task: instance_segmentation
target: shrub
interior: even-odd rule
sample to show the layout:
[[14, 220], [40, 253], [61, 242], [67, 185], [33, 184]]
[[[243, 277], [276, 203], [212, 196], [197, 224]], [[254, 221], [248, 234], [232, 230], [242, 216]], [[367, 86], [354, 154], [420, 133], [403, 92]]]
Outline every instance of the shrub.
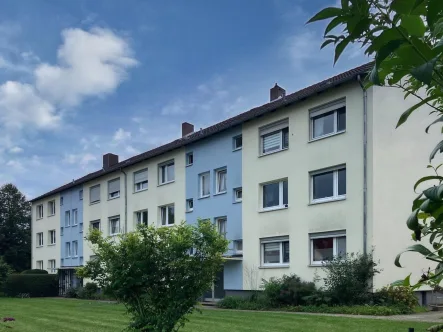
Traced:
[[405, 314], [410, 313], [410, 311], [404, 307], [392, 306], [365, 305], [345, 306], [333, 306], [321, 305], [319, 306], [298, 306], [286, 307], [285, 310], [293, 312], [325, 313], [336, 314], [362, 315], [385, 316]]
[[4, 261], [2, 257], [0, 257], [0, 293], [3, 288], [3, 286], [7, 278], [12, 272], [12, 270], [10, 266]]
[[264, 294], [267, 298], [272, 306], [283, 306], [290, 305], [297, 306], [306, 304], [305, 298], [312, 296], [316, 291], [315, 283], [302, 281], [301, 278], [294, 274], [291, 275], [285, 275], [281, 278], [272, 278], [268, 281], [263, 281]]
[[45, 274], [12, 274], [8, 276], [4, 285], [4, 291], [5, 295], [11, 297], [15, 297], [21, 294], [29, 294], [30, 297], [52, 297], [58, 295], [58, 282], [57, 275]]
[[386, 305], [403, 306], [407, 308], [411, 311], [418, 305], [418, 300], [413, 291], [410, 287], [398, 286], [394, 286], [390, 285], [382, 288], [374, 294], [374, 302], [382, 305]]
[[372, 282], [374, 275], [380, 272], [377, 268], [377, 263], [374, 262], [372, 252], [368, 254], [348, 254], [344, 257], [336, 257], [330, 261], [324, 263], [323, 269], [327, 273], [324, 279], [325, 293], [331, 300], [331, 304], [346, 305], [355, 305], [369, 303], [372, 299]]
[[21, 272], [21, 274], [48, 274], [48, 271], [39, 269], [29, 269], [31, 270], [26, 270]]
[[69, 298], [77, 298], [78, 296], [78, 288], [76, 287], [71, 287], [68, 289], [67, 290], [64, 296], [64, 297]]
[[91, 283], [86, 283], [84, 287], [79, 287], [77, 290], [77, 297], [81, 299], [98, 299], [100, 298], [100, 294], [98, 292], [98, 287], [96, 283], [93, 283], [89, 282]]
[[258, 295], [256, 296], [252, 296], [248, 298], [236, 296], [229, 296], [224, 298], [217, 303], [217, 307], [225, 309], [249, 310], [265, 310], [270, 308], [269, 303], [266, 297], [262, 295]]

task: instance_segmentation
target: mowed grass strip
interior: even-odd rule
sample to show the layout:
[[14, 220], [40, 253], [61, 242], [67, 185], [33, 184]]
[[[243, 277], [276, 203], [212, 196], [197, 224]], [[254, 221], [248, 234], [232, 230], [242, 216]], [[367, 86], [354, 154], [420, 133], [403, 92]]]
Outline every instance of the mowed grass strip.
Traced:
[[[417, 331], [424, 331], [432, 324], [427, 323], [398, 322], [394, 321], [339, 317], [333, 317], [263, 312], [228, 311], [220, 310], [202, 310], [202, 314], [196, 313], [190, 317], [190, 321], [182, 331], [187, 332], [233, 332], [237, 331], [262, 332], [284, 332], [288, 331], [309, 332], [341, 332], [345, 331], [378, 332], [394, 331], [407, 332], [409, 327], [414, 327]], [[0, 318], [13, 316], [16, 320], [13, 325], [13, 331], [28, 332], [71, 332], [75, 331], [96, 332], [117, 332], [125, 328], [129, 320], [122, 305], [83, 300], [57, 299], [18, 299], [0, 298]]]

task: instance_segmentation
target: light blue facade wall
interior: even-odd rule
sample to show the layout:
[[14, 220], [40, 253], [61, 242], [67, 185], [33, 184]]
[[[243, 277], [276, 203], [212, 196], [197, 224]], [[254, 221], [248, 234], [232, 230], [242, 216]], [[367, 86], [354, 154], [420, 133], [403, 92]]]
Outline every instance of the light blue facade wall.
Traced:
[[[192, 165], [186, 167], [186, 199], [193, 199], [193, 212], [186, 212], [186, 219], [187, 223], [195, 223], [198, 218], [205, 219], [209, 219], [214, 222], [217, 217], [227, 217], [226, 232], [227, 239], [230, 241], [228, 254], [233, 254], [233, 241], [242, 239], [242, 203], [234, 203], [234, 189], [242, 187], [242, 149], [233, 151], [233, 138], [241, 134], [241, 128], [240, 126], [202, 140], [187, 146], [186, 153], [192, 152], [194, 161]], [[230, 261], [225, 264], [224, 275], [224, 289], [241, 290], [243, 282], [242, 275], [242, 261]], [[227, 192], [223, 194], [215, 194], [215, 184], [216, 182], [215, 171], [222, 168], [227, 168]], [[210, 172], [210, 196], [206, 198], [200, 198], [199, 186], [199, 175], [206, 172]]]
[[[80, 187], [77, 187], [61, 193], [60, 196], [63, 203], [60, 207], [61, 214], [60, 214], [61, 262], [60, 267], [75, 267], [83, 265], [83, 239], [84, 235], [83, 230], [83, 199], [81, 199], [80, 192], [84, 188]], [[66, 252], [66, 243], [71, 242], [71, 252], [72, 252], [73, 247], [72, 241], [78, 241], [78, 255], [75, 257], [71, 254], [71, 257], [67, 257]], [[71, 221], [70, 226], [65, 226], [65, 217], [66, 211], [70, 211]], [[77, 212], [78, 223], [74, 225], [73, 217], [75, 208]]]

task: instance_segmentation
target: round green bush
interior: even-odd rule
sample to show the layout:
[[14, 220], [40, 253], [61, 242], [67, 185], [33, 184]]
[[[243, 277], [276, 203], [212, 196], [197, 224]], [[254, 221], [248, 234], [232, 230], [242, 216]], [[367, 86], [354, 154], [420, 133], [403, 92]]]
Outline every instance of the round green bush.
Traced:
[[57, 275], [49, 274], [10, 274], [7, 278], [4, 284], [4, 292], [6, 296], [11, 297], [15, 297], [21, 294], [29, 294], [30, 297], [53, 297], [58, 296], [59, 287]]
[[383, 305], [399, 306], [403, 306], [411, 310], [418, 305], [418, 300], [414, 292], [410, 287], [398, 286], [391, 286], [386, 286], [379, 290], [374, 294], [374, 302]]

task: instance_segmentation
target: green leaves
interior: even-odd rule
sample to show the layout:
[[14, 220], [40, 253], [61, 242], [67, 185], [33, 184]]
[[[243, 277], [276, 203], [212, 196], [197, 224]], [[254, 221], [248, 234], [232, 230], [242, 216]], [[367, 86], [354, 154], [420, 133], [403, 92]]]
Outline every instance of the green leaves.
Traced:
[[426, 16], [427, 21], [428, 25], [432, 28], [434, 25], [442, 15], [443, 9], [443, 1], [439, 0], [429, 0], [428, 3], [428, 8]]
[[409, 217], [407, 220], [407, 226], [410, 230], [414, 231], [418, 229], [419, 224], [417, 214], [418, 216], [419, 209], [416, 209]]
[[347, 39], [342, 40], [336, 47], [335, 51], [334, 64], [337, 62], [340, 56], [348, 44], [349, 44], [350, 40], [351, 39], [345, 38]]
[[443, 151], [443, 141], [440, 141], [431, 152], [429, 161], [431, 162], [432, 160], [435, 156], [438, 151], [440, 151], [441, 154]]
[[434, 69], [436, 63], [438, 59], [437, 56], [429, 61], [418, 67], [412, 69], [411, 71], [411, 75], [418, 80], [424, 83], [429, 85], [431, 83]]
[[419, 37], [423, 37], [426, 31], [426, 28], [424, 23], [420, 16], [416, 15], [403, 15], [401, 19], [401, 27], [403, 27], [410, 35]]
[[427, 181], [434, 180], [443, 181], [443, 177], [441, 176], [427, 176], [423, 177], [416, 182], [414, 186], [414, 192], [420, 184]]
[[407, 110], [401, 115], [397, 124], [396, 127], [397, 128], [403, 124], [414, 111], [428, 102], [436, 98], [434, 96], [430, 96], [428, 97], [416, 104], [411, 107]]
[[307, 24], [310, 23], [338, 16], [342, 13], [342, 9], [334, 7], [329, 7], [322, 10], [315, 15], [310, 19], [307, 22]]
[[403, 253], [408, 252], [416, 252], [422, 255], [427, 259], [438, 262], [439, 257], [431, 252], [430, 250], [421, 244], [415, 244], [411, 246], [410, 246], [405, 250], [401, 253], [396, 256], [394, 264], [398, 267], [402, 267], [400, 263], [400, 258]]

